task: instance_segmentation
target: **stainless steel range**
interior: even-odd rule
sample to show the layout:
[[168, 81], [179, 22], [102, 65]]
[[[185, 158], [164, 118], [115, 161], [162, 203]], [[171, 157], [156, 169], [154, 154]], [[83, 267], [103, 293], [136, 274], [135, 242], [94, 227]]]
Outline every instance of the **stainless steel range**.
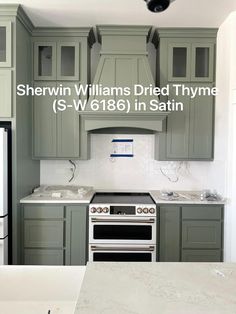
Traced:
[[146, 262], [156, 261], [156, 206], [149, 193], [96, 193], [89, 207], [89, 261], [148, 261]]

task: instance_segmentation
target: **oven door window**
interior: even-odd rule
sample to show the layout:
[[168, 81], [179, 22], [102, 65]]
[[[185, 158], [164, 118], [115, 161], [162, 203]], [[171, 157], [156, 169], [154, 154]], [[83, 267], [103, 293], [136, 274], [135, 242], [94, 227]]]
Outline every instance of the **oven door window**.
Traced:
[[102, 225], [98, 224], [100, 225], [94, 225], [94, 230], [93, 235], [94, 239], [99, 240], [106, 240], [104, 239], [111, 240], [151, 240], [152, 238], [152, 226], [146, 225]]
[[93, 261], [102, 262], [102, 261], [111, 262], [151, 262], [152, 260], [152, 253], [148, 252], [140, 253], [127, 252], [123, 253], [119, 252], [95, 252], [97, 253], [93, 253]]

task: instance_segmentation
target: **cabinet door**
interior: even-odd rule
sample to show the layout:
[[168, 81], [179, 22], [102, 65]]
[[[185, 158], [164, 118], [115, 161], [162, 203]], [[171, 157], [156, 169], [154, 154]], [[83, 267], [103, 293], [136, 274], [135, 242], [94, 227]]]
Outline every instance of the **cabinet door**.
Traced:
[[79, 124], [80, 120], [79, 114], [74, 108], [74, 106], [70, 107], [73, 103], [73, 100], [77, 100], [79, 98], [76, 95], [74, 87], [74, 83], [67, 83], [62, 85], [65, 87], [69, 87], [72, 93], [71, 96], [62, 97], [63, 100], [65, 100], [68, 107], [63, 111], [57, 113], [57, 157], [71, 159], [75, 158], [79, 158], [80, 153], [79, 146], [79, 129], [80, 125]]
[[87, 233], [88, 228], [87, 221], [87, 206], [67, 206], [66, 211], [66, 265], [85, 265], [87, 262], [87, 250], [88, 252]]
[[12, 65], [11, 45], [12, 40], [11, 39], [11, 22], [7, 22], [1, 21], [0, 24], [0, 67], [11, 67]]
[[[213, 159], [214, 137], [214, 100], [213, 96], [197, 96], [191, 100], [190, 111], [190, 124], [189, 147], [189, 159], [200, 159], [211, 160]], [[204, 87], [212, 88], [211, 84]]]
[[183, 82], [190, 81], [191, 73], [190, 69], [191, 63], [191, 44], [179, 43], [172, 43], [168, 45], [168, 81], [179, 81]]
[[160, 262], [180, 262], [180, 206], [172, 206], [168, 205], [160, 207], [160, 240], [158, 240], [160, 249]]
[[34, 79], [37, 80], [56, 80], [56, 43], [48, 42], [37, 42], [35, 43], [34, 44]]
[[[57, 116], [53, 110], [53, 102], [56, 96], [34, 96], [34, 113], [33, 117], [34, 121], [34, 157], [39, 158], [51, 158], [57, 156]], [[56, 87], [56, 83], [38, 83], [37, 86], [42, 87]]]
[[24, 220], [24, 247], [27, 248], [63, 248], [64, 244], [63, 227], [63, 221], [59, 221], [29, 220]]
[[192, 44], [192, 48], [191, 69], [191, 81], [196, 82], [213, 82], [214, 80], [214, 73], [215, 55], [215, 51], [214, 53], [215, 48], [214, 44], [194, 43], [196, 44]]
[[39, 249], [25, 249], [24, 252], [24, 265], [64, 265], [64, 252], [63, 250], [59, 250]]
[[170, 159], [188, 159], [189, 139], [189, 97], [180, 95], [181, 96], [176, 96], [172, 88], [171, 93], [171, 99], [175, 99], [176, 102], [182, 102], [184, 105], [184, 110], [182, 111], [171, 112], [168, 116], [167, 120], [166, 153], [167, 160]]
[[221, 250], [183, 250], [182, 252], [182, 256], [181, 261], [184, 262], [222, 262], [222, 255]]
[[57, 46], [57, 79], [60, 80], [79, 80], [79, 61], [80, 57], [79, 52], [79, 43], [70, 42], [66, 42], [64, 43], [58, 43]]
[[182, 221], [182, 248], [197, 249], [221, 249], [221, 236], [222, 238], [221, 229], [221, 221], [202, 221]]
[[9, 69], [4, 70], [0, 69], [0, 118], [11, 118], [12, 116], [12, 71]]

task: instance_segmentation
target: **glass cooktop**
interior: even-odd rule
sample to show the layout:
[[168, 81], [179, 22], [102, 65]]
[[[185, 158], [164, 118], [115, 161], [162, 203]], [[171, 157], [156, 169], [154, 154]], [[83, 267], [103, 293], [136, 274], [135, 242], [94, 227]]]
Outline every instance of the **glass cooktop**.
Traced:
[[122, 193], [118, 192], [112, 193], [100, 193], [100, 192], [95, 194], [91, 202], [91, 203], [96, 204], [146, 204], [146, 205], [150, 204], [154, 204], [154, 202], [149, 193]]

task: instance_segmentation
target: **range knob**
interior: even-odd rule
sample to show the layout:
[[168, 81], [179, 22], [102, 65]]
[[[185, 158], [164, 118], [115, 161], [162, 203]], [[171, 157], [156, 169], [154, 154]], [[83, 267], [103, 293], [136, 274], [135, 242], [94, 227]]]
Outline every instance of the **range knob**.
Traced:
[[97, 213], [101, 213], [102, 212], [102, 208], [100, 207], [97, 208]]
[[137, 207], [137, 213], [140, 214], [144, 211], [143, 210], [140, 206], [138, 209]]
[[96, 209], [97, 208], [93, 207], [90, 209], [91, 213], [96, 213]]
[[148, 214], [148, 208], [144, 208], [143, 211], [144, 214]]
[[154, 214], [155, 212], [155, 208], [150, 208], [149, 211], [150, 214]]
[[109, 208], [108, 207], [104, 207], [103, 209], [103, 213], [108, 213], [109, 212]]

